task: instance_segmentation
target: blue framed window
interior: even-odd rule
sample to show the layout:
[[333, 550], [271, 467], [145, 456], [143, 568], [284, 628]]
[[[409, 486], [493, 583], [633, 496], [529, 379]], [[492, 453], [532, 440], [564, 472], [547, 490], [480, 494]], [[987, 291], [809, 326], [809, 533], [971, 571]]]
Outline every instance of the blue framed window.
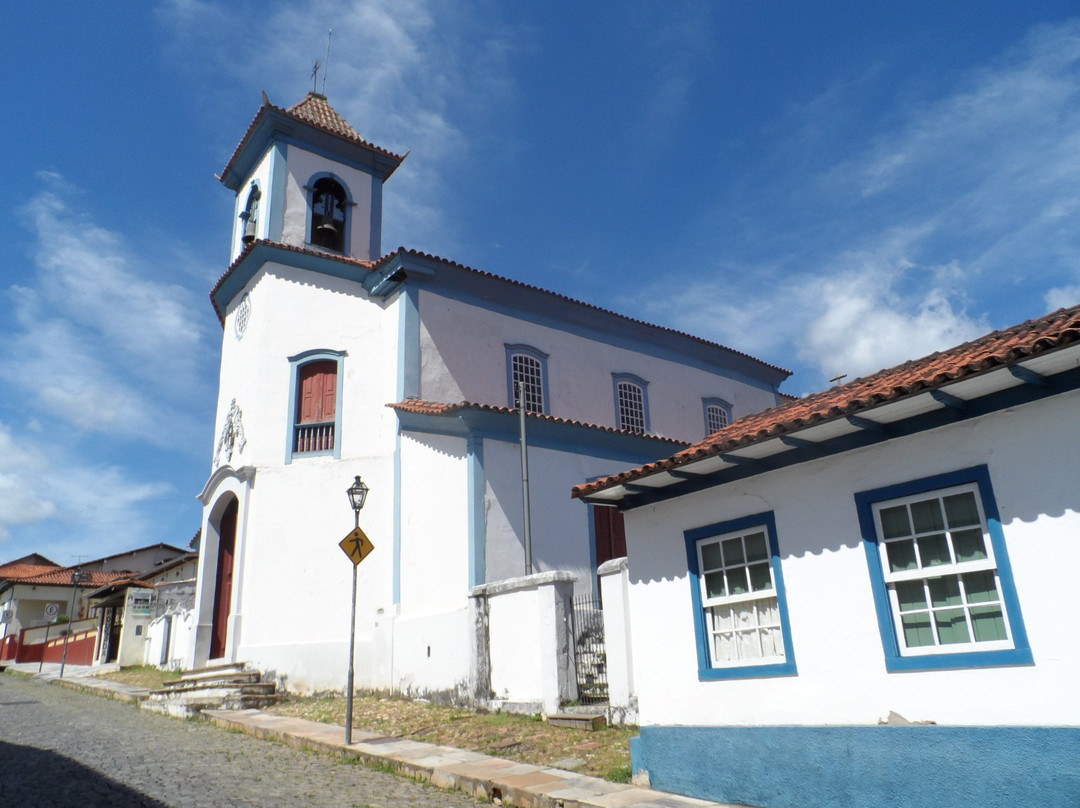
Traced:
[[704, 398], [703, 403], [703, 408], [706, 432], [706, 436], [711, 435], [729, 425], [732, 421], [732, 406], [723, 399], [715, 398]]
[[340, 351], [312, 350], [290, 357], [290, 415], [287, 441], [286, 464], [299, 456], [329, 455], [340, 458], [340, 431], [342, 363], [346, 353]]
[[525, 410], [529, 412], [549, 414], [547, 363], [548, 355], [530, 346], [517, 344], [506, 344], [507, 377], [509, 406], [516, 409], [519, 405], [517, 390], [519, 385], [524, 398]]
[[613, 375], [616, 417], [618, 429], [641, 434], [647, 434], [650, 428], [647, 390], [648, 382], [632, 374], [620, 373]]
[[354, 205], [346, 185], [335, 175], [325, 172], [320, 172], [311, 178], [305, 188], [308, 194], [307, 219], [307, 243], [312, 246], [347, 254], [349, 250], [349, 230], [350, 210]]
[[888, 670], [897, 671], [1032, 663], [1031, 655], [1012, 576], [1005, 541], [987, 466], [979, 466], [855, 494], [855, 498]]
[[786, 598], [773, 513], [766, 512], [690, 530], [684, 532], [691, 589], [700, 679], [704, 680], [793, 675], [797, 672], [789, 626]]

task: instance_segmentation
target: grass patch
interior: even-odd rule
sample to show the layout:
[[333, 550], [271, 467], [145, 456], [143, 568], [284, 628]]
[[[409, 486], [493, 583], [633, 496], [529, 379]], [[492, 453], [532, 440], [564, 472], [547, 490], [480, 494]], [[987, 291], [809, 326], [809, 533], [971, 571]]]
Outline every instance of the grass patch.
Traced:
[[[504, 713], [478, 713], [467, 710], [375, 694], [364, 694], [354, 697], [353, 724], [356, 729], [470, 750], [520, 762], [546, 766], [569, 757], [584, 761], [578, 772], [619, 782], [628, 782], [630, 778], [629, 740], [638, 730], [630, 727], [608, 727], [592, 732], [548, 725], [542, 718]], [[345, 700], [343, 696], [292, 697], [268, 708], [268, 712], [343, 726], [345, 722]]]
[[160, 689], [165, 682], [179, 679], [183, 672], [172, 670], [164, 670], [148, 666], [129, 666], [115, 672], [101, 674], [99, 678], [106, 679], [149, 689]]

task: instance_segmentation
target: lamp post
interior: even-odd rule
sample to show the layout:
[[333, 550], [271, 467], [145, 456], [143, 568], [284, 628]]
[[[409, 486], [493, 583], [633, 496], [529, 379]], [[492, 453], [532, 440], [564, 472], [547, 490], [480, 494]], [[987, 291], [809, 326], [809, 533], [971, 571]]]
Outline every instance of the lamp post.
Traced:
[[[69, 612], [68, 632], [66, 636], [63, 650], [61, 666], [59, 674], [59, 678], [63, 678], [65, 669], [69, 643], [70, 643], [74, 620], [74, 611], [79, 585], [91, 579], [91, 573], [77, 570], [72, 572], [72, 577], [71, 581], [73, 585], [71, 604]], [[43, 659], [45, 651], [43, 648]]]
[[[352, 730], [354, 683], [354, 659], [357, 585], [357, 570], [358, 564], [354, 563], [352, 575], [351, 619], [350, 628], [349, 658], [347, 684], [346, 727], [346, 745], [352, 745]], [[369, 488], [362, 480], [360, 476], [356, 474], [354, 482], [347, 490], [349, 501], [354, 513], [354, 528], [359, 528], [359, 514], [364, 505]]]

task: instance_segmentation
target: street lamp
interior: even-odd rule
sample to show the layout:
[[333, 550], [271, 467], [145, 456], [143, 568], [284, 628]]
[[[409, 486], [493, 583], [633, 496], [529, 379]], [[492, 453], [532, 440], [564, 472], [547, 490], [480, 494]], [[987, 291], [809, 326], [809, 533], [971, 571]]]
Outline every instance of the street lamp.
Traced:
[[[354, 661], [357, 581], [357, 571], [358, 563], [353, 563], [352, 588], [349, 658], [347, 685], [346, 725], [346, 745], [352, 745], [352, 729], [354, 686]], [[359, 530], [359, 514], [365, 503], [369, 488], [362, 480], [360, 476], [356, 474], [354, 483], [347, 489], [347, 494], [351, 507], [354, 512], [354, 528]]]
[[73, 624], [75, 619], [74, 612], [79, 585], [91, 580], [91, 573], [87, 571], [76, 570], [72, 572], [71, 582], [73, 586], [71, 603], [69, 614], [68, 632], [64, 644], [61, 666], [59, 674], [59, 678], [63, 678], [71, 635], [73, 631]]

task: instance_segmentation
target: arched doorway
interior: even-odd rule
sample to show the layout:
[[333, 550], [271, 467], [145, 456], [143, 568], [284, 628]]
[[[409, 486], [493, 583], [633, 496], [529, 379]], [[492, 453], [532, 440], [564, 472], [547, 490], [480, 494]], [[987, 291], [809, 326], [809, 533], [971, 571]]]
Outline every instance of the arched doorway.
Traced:
[[237, 500], [233, 497], [222, 513], [218, 532], [219, 537], [214, 599], [213, 619], [210, 652], [210, 659], [219, 659], [225, 656], [228, 631], [228, 619], [230, 615], [238, 506]]

